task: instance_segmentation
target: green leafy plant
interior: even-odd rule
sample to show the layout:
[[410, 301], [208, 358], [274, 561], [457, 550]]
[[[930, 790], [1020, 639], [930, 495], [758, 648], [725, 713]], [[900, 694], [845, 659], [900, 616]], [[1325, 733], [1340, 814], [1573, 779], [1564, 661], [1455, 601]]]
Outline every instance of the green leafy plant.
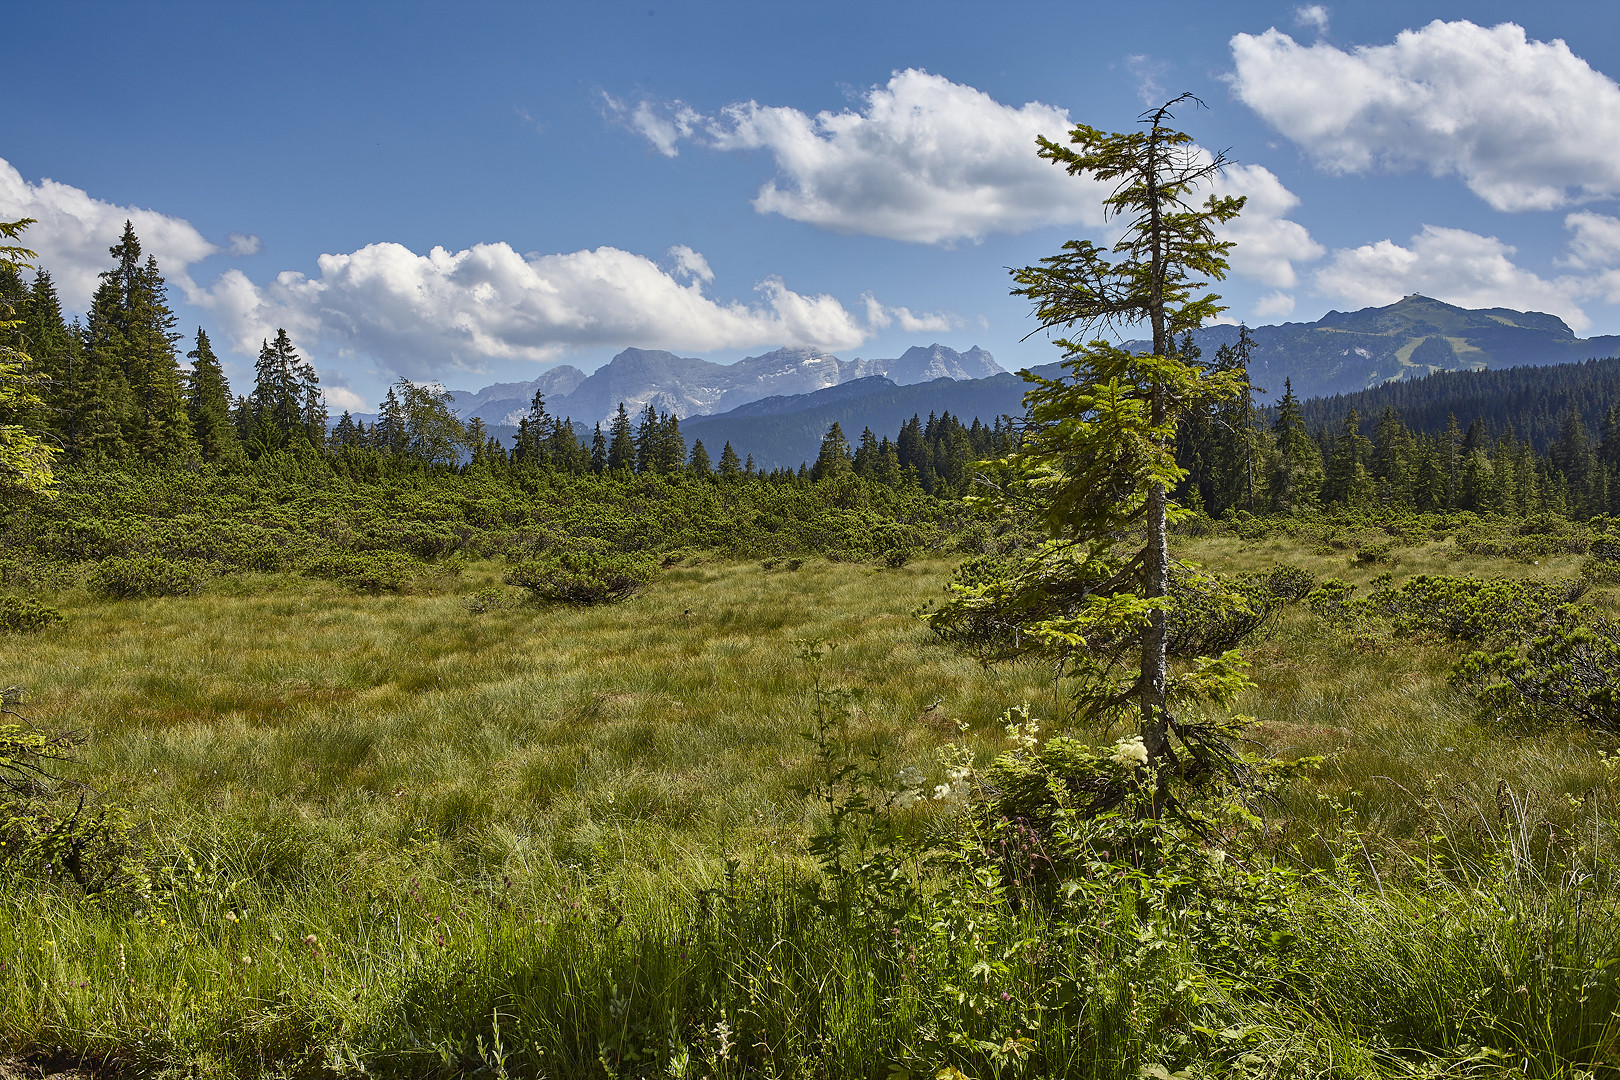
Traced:
[[0, 864], [45, 877], [74, 883], [86, 896], [100, 896], [144, 885], [146, 876], [138, 863], [133, 824], [124, 808], [100, 801], [87, 786], [61, 779], [60, 767], [71, 761], [83, 739], [75, 733], [48, 733], [37, 728], [19, 711], [23, 693], [17, 686], [0, 691]]

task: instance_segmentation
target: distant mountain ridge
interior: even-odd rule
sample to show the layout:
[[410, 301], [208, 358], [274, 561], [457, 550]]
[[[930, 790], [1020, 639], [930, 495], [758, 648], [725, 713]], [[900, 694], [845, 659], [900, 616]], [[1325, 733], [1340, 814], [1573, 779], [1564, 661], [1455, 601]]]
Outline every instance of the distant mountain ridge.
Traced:
[[527, 412], [536, 389], [546, 394], [548, 411], [588, 426], [611, 419], [621, 401], [633, 416], [648, 405], [684, 419], [722, 412], [768, 397], [793, 397], [876, 376], [903, 386], [937, 379], [972, 380], [1003, 373], [991, 354], [976, 346], [962, 353], [938, 343], [910, 348], [898, 358], [841, 360], [832, 354], [809, 348], [784, 348], [726, 365], [660, 350], [626, 349], [589, 376], [568, 364], [551, 369], [530, 382], [493, 384], [478, 391], [452, 391], [452, 403], [464, 421], [477, 417], [494, 428], [515, 425]]
[[[1620, 335], [1581, 339], [1556, 315], [1499, 308], [1465, 309], [1414, 293], [1391, 305], [1348, 312], [1331, 311], [1315, 322], [1250, 327], [1255, 343], [1249, 366], [1251, 382], [1266, 390], [1265, 400], [1280, 398], [1287, 378], [1299, 398], [1357, 392], [1389, 381], [1445, 372], [1568, 363], [1620, 354]], [[1236, 343], [1238, 326], [1223, 324], [1203, 327], [1193, 337], [1207, 361], [1221, 345]], [[1124, 347], [1145, 352], [1151, 342], [1130, 341]]]
[[[869, 427], [877, 437], [895, 438], [901, 426], [915, 414], [923, 418], [948, 412], [970, 426], [974, 418], [991, 425], [997, 416], [1022, 414], [1022, 397], [1031, 385], [1015, 374], [1003, 373], [987, 378], [961, 381], [945, 378], [901, 387], [885, 377], [872, 377], [789, 399], [775, 398], [754, 402], [724, 414], [698, 418], [682, 423], [681, 430], [688, 442], [702, 441], [713, 459], [728, 441], [739, 456], [752, 456], [760, 469], [791, 468], [816, 458], [822, 438], [835, 421], [852, 445], [858, 443], [863, 430]], [[1044, 367], [1037, 372], [1054, 374]]]
[[[463, 418], [482, 417], [493, 433], [505, 437], [526, 411], [536, 388], [545, 392], [550, 413], [571, 417], [584, 431], [612, 415], [621, 400], [633, 415], [648, 404], [679, 417], [688, 442], [701, 438], [714, 457], [727, 440], [740, 455], [753, 454], [761, 467], [793, 467], [816, 456], [822, 434], [836, 420], [853, 442], [865, 427], [890, 438], [910, 416], [949, 411], [965, 423], [1021, 413], [1027, 383], [1003, 371], [989, 353], [977, 347], [962, 353], [938, 344], [914, 347], [892, 360], [842, 359], [814, 349], [780, 349], [727, 366], [658, 350], [627, 349], [589, 376], [568, 365], [551, 369], [530, 382], [497, 384], [476, 392], [455, 392], [454, 403]], [[1556, 315], [1499, 308], [1469, 310], [1415, 294], [1388, 306], [1349, 312], [1331, 311], [1315, 322], [1251, 327], [1256, 342], [1249, 371], [1264, 404], [1280, 398], [1287, 378], [1300, 399], [1359, 393], [1391, 384], [1402, 387], [1428, 374], [1554, 365], [1620, 355], [1620, 335], [1580, 339]], [[1193, 338], [1207, 360], [1224, 344], [1235, 344], [1239, 327], [1223, 323], [1198, 330]], [[1052, 378], [1061, 370], [1055, 363], [1032, 370]], [[1143, 350], [1149, 343], [1131, 341], [1124, 347]]]

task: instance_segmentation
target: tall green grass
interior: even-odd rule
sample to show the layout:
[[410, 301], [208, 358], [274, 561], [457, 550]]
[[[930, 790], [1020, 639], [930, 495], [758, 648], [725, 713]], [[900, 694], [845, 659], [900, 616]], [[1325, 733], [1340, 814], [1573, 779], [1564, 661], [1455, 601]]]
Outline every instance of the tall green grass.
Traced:
[[[805, 846], [816, 829], [812, 678], [795, 642], [821, 638], [838, 645], [820, 665], [823, 684], [857, 689], [834, 749], [885, 783], [909, 765], [940, 781], [939, 747], [957, 742], [985, 760], [1005, 747], [1000, 714], [1023, 701], [1050, 724], [1064, 706], [1051, 672], [1032, 665], [988, 672], [933, 642], [911, 612], [940, 593], [949, 564], [923, 560], [896, 569], [810, 560], [797, 568], [725, 562], [681, 566], [624, 604], [600, 608], [536, 607], [479, 563], [431, 594], [363, 597], [316, 580], [273, 576], [219, 581], [200, 596], [106, 603], [64, 592], [65, 623], [28, 638], [0, 637], [0, 671], [30, 689], [29, 710], [45, 726], [82, 728], [88, 736], [75, 775], [135, 812], [157, 888], [150, 899], [90, 901], [37, 875], [0, 875], [0, 1049], [54, 1068], [82, 1058], [117, 1071], [181, 1075], [932, 1076], [949, 1066], [968, 1076], [1573, 1076], [1617, 1073], [1614, 816], [1610, 742], [1579, 729], [1496, 721], [1445, 681], [1455, 647], [1405, 640], [1358, 647], [1299, 609], [1253, 645], [1255, 737], [1274, 753], [1324, 756], [1220, 862], [1194, 843], [1157, 877], [1100, 862], [1049, 908], [1017, 901], [997, 873], [944, 869], [938, 854], [995, 845], [953, 803], [928, 801], [887, 818], [899, 845], [839, 886], [820, 875]], [[1389, 569], [1273, 541], [1199, 540], [1187, 554], [1222, 572], [1287, 562], [1361, 582]], [[1404, 548], [1395, 572], [1464, 568], [1441, 544]], [[1558, 565], [1476, 564], [1479, 571], [1563, 575]]]

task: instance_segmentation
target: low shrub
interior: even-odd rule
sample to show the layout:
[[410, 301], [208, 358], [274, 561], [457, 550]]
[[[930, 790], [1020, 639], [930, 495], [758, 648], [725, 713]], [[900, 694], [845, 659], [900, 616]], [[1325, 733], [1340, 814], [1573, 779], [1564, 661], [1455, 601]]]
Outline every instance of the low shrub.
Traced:
[[196, 595], [215, 571], [211, 564], [185, 559], [173, 559], [150, 555], [111, 556], [101, 560], [86, 582], [91, 594], [103, 599], [131, 599], [135, 598]]
[[1395, 631], [1404, 634], [1436, 634], [1446, 639], [1476, 643], [1522, 641], [1565, 619], [1563, 608], [1580, 597], [1587, 585], [1578, 581], [1544, 583], [1497, 578], [1479, 579], [1420, 574], [1397, 586], [1380, 587], [1367, 599], [1376, 611], [1393, 619]]
[[410, 555], [394, 552], [369, 551], [365, 552], [335, 552], [321, 555], [304, 566], [305, 575], [334, 580], [365, 592], [402, 591], [418, 579], [427, 568], [421, 561]]
[[536, 599], [586, 605], [606, 603], [623, 600], [653, 580], [661, 569], [661, 559], [646, 552], [567, 551], [550, 553], [519, 563], [508, 570], [503, 579], [506, 583], [528, 589]]
[[0, 600], [0, 633], [32, 633], [42, 631], [54, 623], [61, 622], [63, 617], [57, 609], [46, 605], [31, 597], [15, 596], [2, 596]]
[[1286, 565], [1282, 565], [1258, 577], [1266, 589], [1273, 596], [1284, 601], [1295, 602], [1303, 600], [1316, 588], [1318, 581], [1315, 574], [1307, 569]]
[[1493, 652], [1474, 652], [1457, 665], [1452, 679], [1475, 688], [1486, 703], [1509, 707], [1522, 704], [1565, 716], [1605, 731], [1620, 731], [1620, 624], [1600, 617], [1589, 625], [1576, 624], [1569, 609], [1564, 609], [1565, 621], [1524, 645]]

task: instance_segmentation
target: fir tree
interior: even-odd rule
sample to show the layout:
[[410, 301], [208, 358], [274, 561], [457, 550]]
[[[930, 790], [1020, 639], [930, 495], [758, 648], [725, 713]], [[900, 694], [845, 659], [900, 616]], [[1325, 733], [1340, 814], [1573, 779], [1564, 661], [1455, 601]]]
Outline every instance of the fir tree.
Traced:
[[599, 475], [609, 468], [609, 456], [608, 443], [599, 421], [595, 426], [590, 453], [590, 468], [593, 473]]

